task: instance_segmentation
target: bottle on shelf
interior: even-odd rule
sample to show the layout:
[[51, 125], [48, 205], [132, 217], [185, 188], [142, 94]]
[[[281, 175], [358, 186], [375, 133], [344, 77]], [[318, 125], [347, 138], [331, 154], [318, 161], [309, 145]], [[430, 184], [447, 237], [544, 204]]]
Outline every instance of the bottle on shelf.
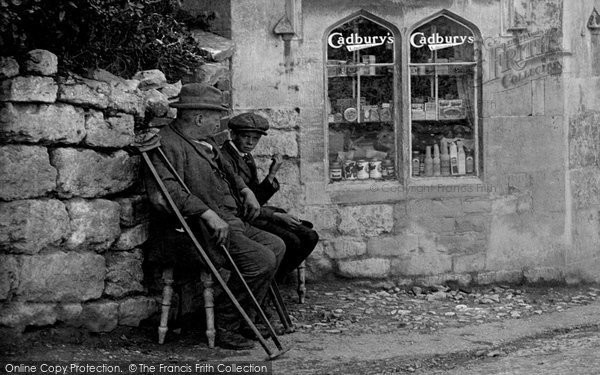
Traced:
[[458, 175], [462, 175], [466, 174], [466, 157], [462, 141], [458, 141], [456, 142], [457, 146], [457, 163]]
[[342, 167], [340, 162], [336, 160], [337, 161], [332, 161], [330, 164], [330, 179], [333, 181], [341, 181], [342, 179]]
[[450, 174], [450, 157], [448, 153], [448, 147], [446, 142], [442, 141], [440, 145], [441, 149], [440, 162], [441, 175], [444, 176], [449, 176]]
[[419, 151], [413, 151], [412, 154], [413, 154], [412, 159], [412, 176], [419, 176], [420, 172], [420, 162]]
[[450, 165], [451, 174], [454, 175], [458, 175], [458, 150], [455, 142], [451, 142], [449, 147]]
[[466, 159], [466, 173], [469, 174], [473, 174], [474, 172], [474, 162], [473, 151], [469, 151], [467, 154]]
[[441, 175], [441, 166], [439, 144], [434, 144], [433, 168], [433, 169], [433, 176], [437, 176], [436, 177]]
[[431, 146], [426, 146], [426, 154], [424, 162], [424, 172], [425, 176], [430, 177], [434, 176], [433, 175], [433, 160], [431, 152]]

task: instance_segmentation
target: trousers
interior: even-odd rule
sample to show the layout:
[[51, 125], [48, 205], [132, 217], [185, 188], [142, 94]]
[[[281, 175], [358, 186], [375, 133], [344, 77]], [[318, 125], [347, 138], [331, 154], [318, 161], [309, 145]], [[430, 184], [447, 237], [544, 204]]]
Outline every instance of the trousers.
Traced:
[[318, 242], [319, 237], [316, 231], [304, 225], [300, 225], [294, 229], [269, 220], [258, 219], [253, 221], [253, 225], [258, 228], [273, 234], [279, 237], [284, 241], [286, 248], [285, 254], [274, 279], [278, 282], [282, 282], [286, 276], [295, 269], [311, 254]]
[[[238, 219], [229, 222], [230, 230], [228, 251], [258, 302], [262, 303], [268, 291], [270, 285], [285, 254], [285, 245], [282, 239], [270, 233], [266, 232]], [[219, 328], [234, 331], [240, 327], [241, 317], [232, 302], [223, 293], [217, 300], [217, 323]], [[253, 304], [241, 281], [235, 273], [231, 273], [227, 285], [252, 320], [256, 317], [256, 310], [252, 308]]]

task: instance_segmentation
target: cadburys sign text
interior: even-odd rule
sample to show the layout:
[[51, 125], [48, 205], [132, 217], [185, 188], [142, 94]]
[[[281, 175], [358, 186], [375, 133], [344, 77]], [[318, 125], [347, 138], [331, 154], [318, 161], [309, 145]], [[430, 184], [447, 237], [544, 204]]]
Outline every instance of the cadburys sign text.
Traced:
[[361, 36], [357, 33], [353, 33], [346, 37], [344, 37], [342, 33], [334, 32], [328, 38], [328, 45], [333, 48], [337, 49], [345, 46], [350, 51], [355, 51], [368, 48], [382, 45], [387, 43], [391, 45], [394, 41], [394, 36], [389, 33], [384, 36]]

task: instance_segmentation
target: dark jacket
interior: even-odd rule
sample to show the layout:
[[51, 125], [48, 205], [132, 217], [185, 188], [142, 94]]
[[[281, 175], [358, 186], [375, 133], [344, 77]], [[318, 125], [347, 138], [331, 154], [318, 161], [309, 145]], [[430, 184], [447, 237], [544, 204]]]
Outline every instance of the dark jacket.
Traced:
[[272, 218], [273, 213], [278, 212], [286, 212], [283, 210], [275, 207], [265, 206], [267, 202], [280, 188], [278, 180], [274, 178], [272, 183], [266, 178], [260, 183], [257, 174], [257, 170], [252, 155], [249, 155], [252, 166], [247, 163], [237, 150], [231, 141], [226, 141], [221, 148], [224, 160], [228, 164], [232, 171], [242, 178], [244, 182], [253, 192], [261, 207], [260, 217], [265, 218]]
[[[182, 124], [172, 123], [160, 131], [161, 148], [177, 173], [192, 192], [188, 193], [169, 169], [156, 149], [149, 152], [150, 159], [176, 206], [192, 228], [197, 238], [215, 265], [225, 264], [223, 256], [210, 239], [210, 235], [198, 216], [210, 209], [216, 212], [221, 218], [229, 223], [241, 220], [237, 217], [241, 190], [247, 187], [242, 178], [233, 173], [229, 165], [223, 162], [222, 155], [216, 143], [210, 139], [205, 140], [212, 145], [215, 156], [213, 160], [207, 148], [186, 137], [181, 128]], [[151, 235], [150, 257], [164, 265], [195, 264], [199, 261], [192, 243], [186, 235], [176, 231], [181, 225], [173, 213], [158, 185], [147, 169], [145, 175], [146, 190], [154, 211], [153, 220], [153, 229]]]
[[[214, 161], [208, 149], [192, 140], [188, 139], [182, 131], [181, 125], [171, 124], [160, 131], [162, 149], [176, 171], [192, 193], [187, 193], [162, 160], [157, 152], [152, 152], [151, 159], [167, 188], [177, 207], [184, 216], [200, 215], [210, 208], [226, 221], [234, 220], [238, 211], [241, 190], [247, 187], [242, 178], [232, 170], [229, 163], [225, 163], [218, 147], [210, 138], [205, 140], [213, 145], [213, 151], [216, 155]], [[155, 184], [150, 184], [148, 193], [152, 203], [159, 211], [171, 212]]]

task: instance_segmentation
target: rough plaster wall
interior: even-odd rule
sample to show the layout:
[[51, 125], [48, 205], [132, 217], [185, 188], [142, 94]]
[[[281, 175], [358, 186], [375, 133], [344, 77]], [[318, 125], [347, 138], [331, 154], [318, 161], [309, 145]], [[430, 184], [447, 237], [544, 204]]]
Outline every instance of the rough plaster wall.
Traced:
[[600, 10], [600, 0], [585, 0], [587, 1], [573, 2], [565, 11], [565, 45], [579, 57], [569, 61], [565, 77], [566, 87], [565, 91], [566, 123], [568, 127], [568, 161], [567, 186], [569, 190], [569, 212], [568, 221], [570, 225], [571, 245], [566, 255], [567, 270], [572, 277], [596, 281], [600, 281], [600, 254], [598, 246], [600, 242], [600, 148], [600, 79], [594, 67], [600, 53], [600, 46], [594, 43], [594, 37], [586, 25], [594, 7]]

